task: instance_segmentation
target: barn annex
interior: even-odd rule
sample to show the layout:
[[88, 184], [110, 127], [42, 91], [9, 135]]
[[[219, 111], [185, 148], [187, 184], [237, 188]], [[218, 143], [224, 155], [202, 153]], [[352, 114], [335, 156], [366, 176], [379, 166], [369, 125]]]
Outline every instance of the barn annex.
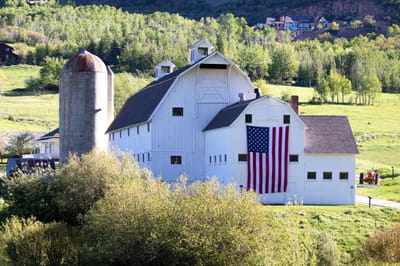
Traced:
[[174, 65], [167, 59], [156, 66], [157, 80], [150, 84], [128, 99], [107, 130], [110, 150], [132, 153], [140, 165], [148, 168], [157, 176], [168, 182], [173, 182], [181, 175], [186, 175], [189, 182], [200, 181], [215, 176], [223, 183], [234, 182], [239, 189], [256, 190], [262, 203], [285, 203], [291, 200], [301, 201], [307, 204], [355, 204], [355, 156], [358, 151], [347, 117], [339, 116], [298, 116], [297, 111], [297, 98], [293, 98], [292, 105], [270, 95], [262, 96], [253, 86], [250, 80], [233, 62], [217, 51], [212, 52], [212, 45], [206, 40], [201, 40], [190, 48], [190, 64], [173, 72]]

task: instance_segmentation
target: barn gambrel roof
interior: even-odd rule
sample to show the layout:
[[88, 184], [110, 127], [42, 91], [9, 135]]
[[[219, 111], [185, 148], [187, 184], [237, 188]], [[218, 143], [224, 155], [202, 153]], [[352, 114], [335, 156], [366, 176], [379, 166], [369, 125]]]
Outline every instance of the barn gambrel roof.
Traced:
[[[223, 57], [227, 63], [236, 66], [233, 62], [217, 51], [216, 51], [192, 64], [188, 65], [173, 72], [151, 83], [129, 98], [125, 103], [109, 127], [106, 132], [107, 133], [129, 127], [130, 126], [148, 122], [158, 106], [176, 80], [183, 74], [193, 68], [210, 58], [216, 55]], [[243, 72], [237, 67], [239, 71]]]

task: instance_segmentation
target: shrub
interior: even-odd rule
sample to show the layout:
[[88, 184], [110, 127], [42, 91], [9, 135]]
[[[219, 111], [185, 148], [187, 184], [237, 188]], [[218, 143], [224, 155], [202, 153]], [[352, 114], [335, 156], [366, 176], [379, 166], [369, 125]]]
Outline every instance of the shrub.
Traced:
[[13, 178], [4, 180], [5, 188], [5, 196], [10, 206], [10, 213], [18, 216], [27, 217], [33, 215], [39, 220], [44, 222], [57, 221], [64, 221], [69, 224], [73, 225], [78, 223], [78, 216], [83, 215], [91, 208], [96, 201], [104, 196], [107, 190], [121, 180], [128, 178], [136, 172], [142, 173], [138, 166], [130, 156], [123, 156], [119, 159], [111, 154], [93, 151], [80, 157], [74, 156], [70, 156], [68, 161], [58, 173], [41, 172], [31, 175], [20, 175]]
[[80, 258], [85, 265], [140, 265], [144, 264], [161, 265], [260, 265], [271, 264], [282, 265], [307, 264], [311, 259], [311, 244], [297, 228], [296, 219], [290, 211], [280, 214], [266, 211], [258, 202], [254, 194], [237, 191], [234, 186], [222, 187], [215, 181], [194, 184], [187, 186], [183, 183], [178, 183], [172, 188], [159, 180], [149, 177], [133, 176], [132, 180], [127, 181], [120, 185], [112, 188], [84, 217], [84, 230], [87, 236], [86, 246], [82, 251]]
[[365, 240], [360, 246], [355, 255], [355, 261], [361, 261], [377, 263], [400, 263], [400, 225], [398, 225], [394, 228], [390, 229], [386, 229], [378, 231], [373, 235]]
[[340, 260], [341, 254], [339, 249], [336, 243], [330, 234], [325, 232], [321, 232], [318, 237], [317, 246], [317, 253], [318, 265], [319, 265], [329, 266], [340, 265]]
[[15, 265], [62, 265], [65, 260], [74, 261], [71, 260], [73, 237], [73, 230], [64, 224], [55, 222], [47, 224], [44, 224], [32, 218], [22, 218], [12, 217], [3, 224], [1, 240], [0, 242], [2, 249], [6, 251], [7, 259]]

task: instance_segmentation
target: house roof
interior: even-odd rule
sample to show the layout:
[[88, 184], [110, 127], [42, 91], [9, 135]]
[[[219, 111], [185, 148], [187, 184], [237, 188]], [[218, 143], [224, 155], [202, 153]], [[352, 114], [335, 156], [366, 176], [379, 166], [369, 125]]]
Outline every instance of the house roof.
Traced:
[[210, 122], [203, 130], [204, 131], [220, 128], [230, 126], [235, 120], [244, 110], [249, 104], [251, 102], [255, 100], [257, 98], [249, 100], [237, 102], [237, 103], [230, 105], [222, 109]]
[[38, 139], [36, 140], [39, 141], [43, 141], [54, 138], [59, 138], [59, 128], [56, 129], [42, 136]]
[[129, 98], [125, 103], [118, 114], [113, 121], [109, 127], [106, 133], [119, 129], [127, 127], [131, 125], [138, 124], [147, 121], [150, 117], [170, 87], [179, 75], [183, 72], [191, 67], [193, 65], [188, 65], [163, 77], [151, 83], [141, 90]]
[[359, 154], [358, 149], [348, 120], [346, 116], [299, 116], [303, 120], [307, 127], [306, 134], [305, 153], [325, 153], [330, 154], [334, 153], [345, 154]]

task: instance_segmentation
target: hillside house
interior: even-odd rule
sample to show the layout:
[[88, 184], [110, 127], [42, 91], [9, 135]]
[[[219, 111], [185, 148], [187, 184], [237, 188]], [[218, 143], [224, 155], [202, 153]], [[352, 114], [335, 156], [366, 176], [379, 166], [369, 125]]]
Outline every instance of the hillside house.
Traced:
[[8, 65], [15, 64], [19, 63], [20, 59], [20, 58], [21, 57], [14, 53], [14, 48], [6, 44], [2, 43], [0, 43], [0, 66], [3, 65]]
[[289, 104], [271, 95], [261, 96], [249, 79], [232, 61], [217, 51], [212, 52], [212, 45], [206, 40], [201, 40], [190, 48], [190, 64], [159, 78], [128, 99], [108, 129], [110, 150], [131, 153], [142, 167], [146, 167], [167, 182], [173, 182], [181, 175], [187, 175], [188, 182], [201, 181], [216, 175], [223, 184], [234, 182], [239, 189], [253, 190], [258, 193], [261, 202], [283, 204], [296, 199], [307, 204], [355, 204], [355, 156], [358, 152], [347, 117], [337, 116], [298, 116], [297, 111], [297, 97]]

